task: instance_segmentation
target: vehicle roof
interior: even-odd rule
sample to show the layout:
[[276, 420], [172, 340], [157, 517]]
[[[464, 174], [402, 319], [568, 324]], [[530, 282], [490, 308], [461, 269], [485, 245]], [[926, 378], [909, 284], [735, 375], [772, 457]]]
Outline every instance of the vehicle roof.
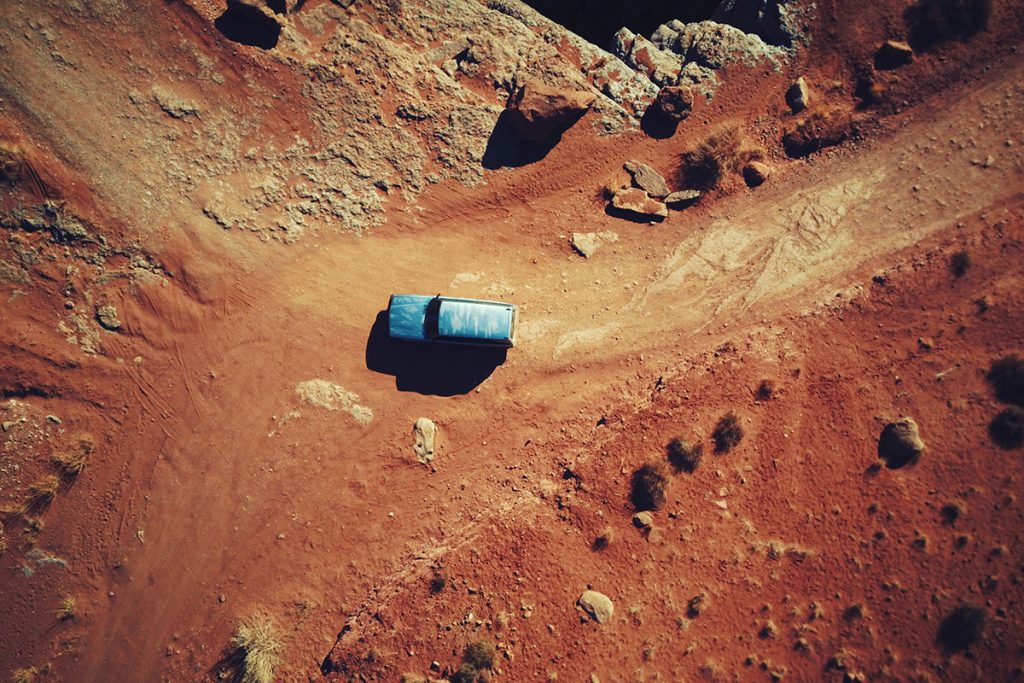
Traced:
[[410, 340], [426, 340], [424, 321], [428, 305], [435, 298], [439, 299], [438, 332], [441, 337], [448, 337], [496, 341], [508, 340], [511, 334], [515, 305], [494, 301], [418, 295], [392, 295], [389, 307], [389, 332], [392, 337]]

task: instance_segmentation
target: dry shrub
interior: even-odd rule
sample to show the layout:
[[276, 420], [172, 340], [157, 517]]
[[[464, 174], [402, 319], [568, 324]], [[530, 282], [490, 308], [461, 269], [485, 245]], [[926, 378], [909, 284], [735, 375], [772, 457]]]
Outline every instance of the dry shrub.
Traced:
[[1024, 406], [1024, 361], [1014, 353], [1003, 357], [993, 362], [986, 376], [987, 380], [994, 390], [997, 399], [1001, 402]]
[[62, 621], [67, 621], [75, 618], [77, 605], [75, 597], [69, 595], [62, 598], [60, 605], [56, 611], [55, 616]]
[[1017, 448], [1024, 444], [1024, 409], [1014, 406], [1010, 406], [999, 413], [991, 422], [988, 429], [991, 438], [999, 447], [1008, 450]]
[[648, 463], [637, 469], [631, 477], [631, 500], [635, 508], [640, 511], [661, 509], [665, 502], [665, 488], [668, 482], [664, 466], [660, 463]]
[[949, 269], [955, 278], [959, 278], [966, 274], [971, 265], [971, 260], [967, 250], [959, 250], [951, 255], [949, 262]]
[[57, 467], [65, 478], [72, 479], [76, 478], [84, 469], [89, 459], [89, 455], [83, 451], [74, 451], [72, 452], [63, 452], [54, 454], [52, 460], [53, 464]]
[[917, 51], [926, 51], [950, 40], [964, 41], [987, 28], [991, 13], [991, 0], [918, 0], [905, 10], [904, 19], [908, 32], [910, 45]]
[[445, 588], [447, 584], [447, 578], [444, 572], [439, 569], [435, 569], [429, 584], [429, 590], [432, 595], [436, 595], [442, 592]]
[[497, 656], [497, 652], [493, 643], [484, 640], [480, 640], [467, 644], [465, 647], [462, 660], [464, 664], [469, 665], [476, 669], [489, 669], [493, 668]]
[[668, 460], [676, 473], [684, 472], [693, 473], [697, 468], [702, 458], [703, 452], [703, 445], [699, 443], [692, 444], [686, 440], [675, 438], [666, 447], [666, 452]]
[[755, 399], [759, 401], [766, 401], [772, 399], [776, 393], [776, 387], [774, 382], [770, 379], [763, 379], [760, 383], [755, 393]]
[[39, 680], [39, 670], [35, 667], [28, 667], [26, 668], [20, 668], [12, 672], [11, 679], [12, 683], [34, 683]]
[[983, 633], [986, 621], [986, 614], [983, 608], [970, 605], [961, 605], [952, 611], [940, 624], [936, 640], [942, 649], [950, 653], [966, 649], [980, 640]]
[[490, 679], [490, 675], [488, 671], [484, 670], [479, 670], [468, 664], [462, 664], [458, 670], [451, 675], [449, 679], [450, 683], [489, 683]]
[[736, 172], [749, 161], [764, 158], [764, 150], [747, 139], [738, 124], [730, 124], [712, 134], [694, 149], [679, 155], [676, 176], [677, 186], [705, 191], [720, 186], [728, 174]]
[[60, 487], [60, 481], [58, 477], [51, 475], [33, 484], [29, 488], [29, 497], [25, 507], [25, 511], [34, 514], [38, 514], [46, 510], [52, 502]]
[[715, 449], [716, 453], [725, 453], [731, 450], [740, 443], [744, 435], [744, 433], [738, 417], [735, 413], [730, 411], [721, 417], [717, 423], [712, 433], [712, 438], [715, 444]]
[[239, 623], [233, 640], [234, 644], [244, 656], [241, 683], [270, 683], [273, 679], [274, 672], [280, 661], [281, 644], [274, 624], [265, 618], [255, 617], [247, 621]]

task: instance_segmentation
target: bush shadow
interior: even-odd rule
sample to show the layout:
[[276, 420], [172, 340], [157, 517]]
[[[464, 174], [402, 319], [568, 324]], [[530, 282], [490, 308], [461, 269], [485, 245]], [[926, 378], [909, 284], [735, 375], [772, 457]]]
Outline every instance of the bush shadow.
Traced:
[[378, 313], [367, 340], [365, 353], [366, 367], [371, 371], [395, 376], [397, 390], [429, 395], [448, 396], [466, 394], [478, 386], [492, 374], [506, 359], [507, 349], [398, 341], [391, 338], [388, 333], [388, 311], [384, 310]]

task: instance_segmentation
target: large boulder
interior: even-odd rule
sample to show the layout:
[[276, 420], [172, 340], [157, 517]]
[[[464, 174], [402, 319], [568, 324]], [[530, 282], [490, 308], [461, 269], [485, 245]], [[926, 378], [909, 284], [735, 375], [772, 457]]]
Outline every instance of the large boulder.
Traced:
[[591, 590], [586, 590], [581, 596], [578, 601], [578, 605], [588, 614], [599, 623], [606, 623], [613, 617], [614, 607], [612, 601], [606, 596], [599, 592]]
[[540, 142], [548, 139], [562, 127], [573, 123], [589, 109], [596, 99], [596, 95], [590, 92], [550, 87], [540, 83], [531, 82], [525, 84], [516, 91], [508, 101], [506, 109], [509, 124], [519, 137], [528, 142]]
[[905, 417], [886, 424], [881, 433], [878, 444], [878, 454], [890, 469], [895, 469], [903, 467], [916, 461], [925, 448], [925, 444], [920, 437], [918, 426], [912, 418]]
[[692, 92], [688, 87], [677, 85], [672, 85], [661, 88], [652, 106], [654, 112], [666, 120], [678, 123], [688, 117], [692, 110], [693, 100]]

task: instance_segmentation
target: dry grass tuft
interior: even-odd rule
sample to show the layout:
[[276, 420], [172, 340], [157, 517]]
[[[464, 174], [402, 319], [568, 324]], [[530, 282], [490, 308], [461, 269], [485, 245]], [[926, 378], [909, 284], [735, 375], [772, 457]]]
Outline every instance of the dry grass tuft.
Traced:
[[46, 510], [52, 502], [60, 488], [60, 479], [56, 476], [50, 475], [33, 484], [29, 488], [29, 497], [25, 506], [25, 511], [33, 514], [37, 514]]
[[60, 605], [55, 614], [56, 617], [62, 621], [66, 621], [74, 619], [76, 616], [76, 609], [77, 605], [75, 597], [69, 595], [62, 598]]
[[965, 275], [971, 265], [970, 253], [966, 250], [959, 250], [951, 255], [949, 262], [949, 269], [951, 273], [955, 278], [959, 278]]
[[955, 609], [944, 619], [940, 625], [936, 640], [941, 647], [948, 653], [964, 650], [975, 644], [982, 637], [986, 623], [986, 613], [983, 608], [970, 605], [961, 605]]
[[54, 454], [52, 458], [52, 462], [60, 471], [61, 475], [68, 479], [74, 479], [83, 471], [89, 459], [89, 455], [83, 451], [77, 451], [75, 452], [63, 452]]
[[25, 668], [20, 668], [14, 671], [13, 672], [11, 678], [12, 683], [35, 683], [39, 678], [39, 670], [35, 667], [29, 667]]
[[614, 538], [614, 530], [610, 527], [605, 527], [598, 536], [596, 536], [592, 544], [592, 549], [595, 551], [602, 551], [610, 546]]
[[1001, 449], [1010, 450], [1024, 445], [1024, 410], [1016, 406], [1010, 406], [999, 413], [991, 422], [988, 429], [991, 438]]
[[738, 172], [741, 167], [750, 161], [764, 159], [764, 150], [747, 139], [739, 125], [734, 123], [725, 126], [712, 134], [695, 148], [680, 155], [675, 179], [678, 186], [705, 191], [718, 187], [729, 173]]
[[256, 617], [239, 623], [232, 643], [244, 654], [244, 664], [242, 670], [241, 683], [269, 683], [273, 680], [274, 672], [280, 662], [280, 653], [281, 647], [276, 628], [269, 619]]
[[492, 669], [497, 656], [497, 652], [493, 643], [483, 640], [479, 640], [466, 645], [463, 655], [463, 663], [471, 666], [478, 670], [483, 669]]

